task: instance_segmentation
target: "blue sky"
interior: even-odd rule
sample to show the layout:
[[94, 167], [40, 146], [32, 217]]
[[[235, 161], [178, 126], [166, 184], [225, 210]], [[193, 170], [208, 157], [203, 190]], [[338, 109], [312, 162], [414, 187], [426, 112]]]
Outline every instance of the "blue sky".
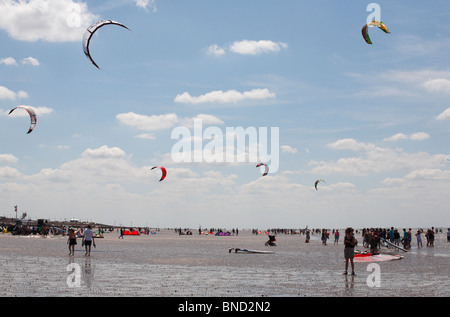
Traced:
[[[0, 215], [13, 215], [13, 206], [35, 218], [64, 219], [76, 218], [114, 224], [171, 227], [278, 227], [449, 226], [449, 183], [450, 81], [449, 3], [445, 1], [378, 1], [382, 20], [391, 31], [389, 35], [374, 27], [369, 30], [373, 45], [365, 44], [360, 31], [366, 22], [370, 1], [207, 1], [122, 0], [108, 1], [36, 0], [24, 1], [0, 0], [0, 174]], [[279, 168], [263, 178], [255, 162], [233, 163], [175, 163], [170, 154], [176, 141], [170, 137], [176, 127], [192, 128], [193, 120], [202, 117], [204, 127], [215, 127], [225, 133], [227, 127], [279, 128]], [[106, 18], [128, 25], [131, 31], [109, 24], [94, 34], [90, 48], [92, 57], [102, 70], [95, 68], [83, 53], [81, 40], [87, 27]], [[18, 105], [29, 105], [37, 110], [37, 127], [27, 136], [29, 119], [18, 111], [8, 117], [9, 110]], [[161, 164], [168, 169], [168, 177], [160, 183], [158, 172], [150, 168]], [[316, 179], [325, 179], [316, 192], [313, 185]]]

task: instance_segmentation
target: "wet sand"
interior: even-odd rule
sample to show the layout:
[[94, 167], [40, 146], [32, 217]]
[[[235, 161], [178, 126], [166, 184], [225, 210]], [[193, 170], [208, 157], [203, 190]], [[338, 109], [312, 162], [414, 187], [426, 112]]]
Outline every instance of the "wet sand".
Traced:
[[[69, 256], [67, 237], [53, 237], [49, 238], [16, 236], [0, 233], [0, 274], [2, 282], [0, 296], [93, 296], [218, 297], [280, 297], [327, 296], [358, 297], [362, 296], [381, 297], [396, 296], [447, 297], [450, 293], [450, 244], [446, 240], [446, 233], [436, 234], [435, 247], [416, 248], [415, 238], [409, 253], [397, 252], [383, 248], [384, 253], [404, 255], [403, 259], [398, 261], [378, 262], [380, 273], [380, 287], [370, 286], [367, 282], [373, 271], [368, 271], [368, 263], [355, 263], [356, 276], [343, 276], [344, 263], [342, 242], [335, 246], [331, 240], [327, 246], [323, 246], [318, 236], [313, 236], [309, 244], [304, 243], [304, 236], [294, 235], [277, 235], [277, 247], [265, 247], [266, 235], [252, 235], [250, 231], [240, 231], [238, 236], [221, 236], [205, 235], [180, 236], [172, 230], [162, 230], [155, 235], [129, 236], [119, 239], [119, 234], [115, 232], [105, 234], [105, 238], [96, 240], [97, 247], [92, 249], [91, 257], [86, 257], [79, 238], [75, 256]], [[228, 253], [228, 247], [275, 251], [275, 254], [252, 254]], [[79, 272], [79, 285], [73, 287], [75, 272]], [[360, 250], [364, 250], [361, 237], [357, 236]]]

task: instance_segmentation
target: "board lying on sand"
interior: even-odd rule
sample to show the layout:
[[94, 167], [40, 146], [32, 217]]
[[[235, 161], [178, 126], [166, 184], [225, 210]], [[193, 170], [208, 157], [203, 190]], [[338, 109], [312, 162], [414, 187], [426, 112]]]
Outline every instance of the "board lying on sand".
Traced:
[[234, 250], [235, 253], [241, 252], [246, 253], [250, 253], [267, 254], [272, 254], [275, 252], [271, 251], [255, 250], [248, 249], [236, 248], [229, 248], [229, 253], [230, 253]]
[[397, 255], [381, 254], [377, 254], [373, 255], [370, 253], [366, 253], [368, 254], [355, 254], [354, 261], [355, 262], [382, 262], [395, 260], [399, 260], [403, 258], [403, 256]]
[[406, 249], [402, 248], [387, 240], [382, 238], [381, 240], [385, 243], [396, 248], [405, 252], [409, 252]]

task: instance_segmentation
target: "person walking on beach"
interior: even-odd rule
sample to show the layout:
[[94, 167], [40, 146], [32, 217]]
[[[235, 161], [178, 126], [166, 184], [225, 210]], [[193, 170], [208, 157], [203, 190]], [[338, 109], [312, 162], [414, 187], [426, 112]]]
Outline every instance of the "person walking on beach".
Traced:
[[123, 228], [120, 228], [120, 234], [119, 239], [122, 238], [123, 240], [123, 232], [124, 232]]
[[348, 275], [348, 264], [350, 260], [352, 271], [352, 275], [355, 275], [354, 268], [354, 249], [357, 243], [357, 241], [355, 237], [354, 236], [354, 232], [353, 228], [350, 227], [345, 230], [344, 244], [345, 246], [344, 250], [345, 266], [345, 270], [344, 275]]
[[450, 228], [448, 228], [447, 235], [447, 241], [450, 242]]
[[86, 253], [85, 255], [90, 256], [91, 248], [91, 244], [93, 244], [95, 248], [96, 245], [95, 244], [94, 233], [89, 224], [83, 234], [83, 244], [85, 245]]
[[74, 229], [69, 229], [69, 234], [67, 242], [68, 245], [69, 243], [69, 256], [74, 255], [74, 248], [77, 243], [76, 239], [77, 239]]

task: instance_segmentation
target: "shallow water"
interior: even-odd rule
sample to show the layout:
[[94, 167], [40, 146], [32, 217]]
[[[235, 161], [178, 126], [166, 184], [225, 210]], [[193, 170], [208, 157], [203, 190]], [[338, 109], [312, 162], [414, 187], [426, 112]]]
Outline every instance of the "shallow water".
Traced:
[[[151, 296], [174, 297], [256, 297], [341, 296], [446, 296], [450, 293], [450, 244], [446, 240], [445, 232], [436, 236], [435, 247], [412, 248], [411, 252], [406, 253], [383, 249], [392, 254], [398, 253], [404, 256], [402, 260], [377, 263], [379, 275], [379, 285], [373, 285], [375, 271], [369, 267], [369, 263], [355, 263], [356, 277], [344, 276], [343, 244], [335, 245], [330, 241], [325, 247], [315, 235], [309, 244], [304, 243], [304, 236], [294, 235], [277, 235], [277, 247], [264, 247], [267, 236], [256, 236], [247, 231], [240, 231], [238, 236], [180, 236], [171, 230], [162, 230], [155, 235], [119, 238], [116, 232], [105, 234], [105, 239], [97, 239], [97, 248], [93, 248], [90, 257], [85, 256], [79, 240], [74, 257], [68, 256], [67, 237], [44, 238], [38, 237], [20, 237], [0, 234], [0, 261], [2, 284], [0, 296]], [[274, 254], [247, 254], [228, 252], [229, 247], [276, 251]]]

